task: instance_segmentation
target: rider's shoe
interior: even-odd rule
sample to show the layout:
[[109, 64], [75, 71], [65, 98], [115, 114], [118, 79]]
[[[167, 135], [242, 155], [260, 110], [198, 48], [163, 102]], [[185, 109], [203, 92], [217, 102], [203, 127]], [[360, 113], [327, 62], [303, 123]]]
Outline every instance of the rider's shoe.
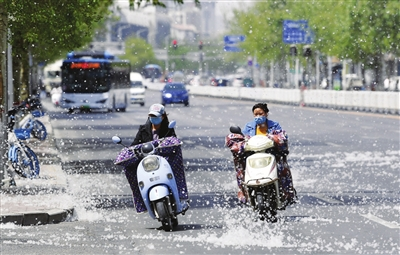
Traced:
[[188, 210], [190, 206], [189, 204], [189, 200], [183, 200], [179, 202], [181, 202], [182, 210], [183, 215], [187, 210]]

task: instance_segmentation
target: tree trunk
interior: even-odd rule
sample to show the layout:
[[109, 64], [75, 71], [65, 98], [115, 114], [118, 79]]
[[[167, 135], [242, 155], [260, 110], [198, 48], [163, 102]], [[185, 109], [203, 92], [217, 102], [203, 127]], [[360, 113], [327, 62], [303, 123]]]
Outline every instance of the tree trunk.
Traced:
[[27, 99], [29, 92], [27, 87], [29, 80], [29, 66], [28, 53], [24, 45], [23, 39], [20, 34], [14, 33], [13, 38], [13, 55], [12, 60], [14, 84], [14, 98], [13, 100], [14, 104], [18, 104], [23, 100]]
[[0, 117], [1, 121], [0, 126], [0, 133], [1, 137], [0, 144], [0, 176], [1, 186], [3, 186], [3, 182], [6, 178], [7, 156], [6, 158], [8, 136], [6, 128], [7, 124], [7, 117], [5, 113], [8, 108], [7, 85], [7, 71], [6, 66], [7, 46], [7, 40], [8, 18], [7, 13], [5, 8], [4, 3], [0, 3], [0, 104], [1, 102]]
[[362, 81], [364, 88], [367, 87], [366, 81], [365, 78], [365, 66], [362, 62], [360, 65], [361, 65], [361, 75]]
[[382, 58], [380, 53], [379, 53], [375, 55], [373, 59], [374, 59], [373, 64], [375, 72], [375, 90], [379, 91], [382, 90], [383, 90], [382, 83], [382, 77], [381, 73], [382, 67]]

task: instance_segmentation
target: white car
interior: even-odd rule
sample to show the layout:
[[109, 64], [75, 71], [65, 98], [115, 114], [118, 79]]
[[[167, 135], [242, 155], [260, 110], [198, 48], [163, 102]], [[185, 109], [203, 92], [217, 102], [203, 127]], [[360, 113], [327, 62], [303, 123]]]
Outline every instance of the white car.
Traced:
[[139, 104], [142, 106], [146, 105], [145, 104], [145, 94], [146, 86], [143, 85], [143, 79], [140, 73], [132, 72], [130, 74], [130, 79], [131, 85], [130, 92], [131, 98], [130, 100], [131, 104]]
[[233, 79], [232, 84], [233, 87], [243, 87], [243, 81], [242, 77], [237, 77]]

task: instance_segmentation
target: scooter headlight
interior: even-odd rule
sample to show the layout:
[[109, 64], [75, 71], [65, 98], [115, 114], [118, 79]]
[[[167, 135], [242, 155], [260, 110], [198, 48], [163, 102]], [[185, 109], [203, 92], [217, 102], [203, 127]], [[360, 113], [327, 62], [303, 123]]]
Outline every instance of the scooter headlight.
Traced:
[[148, 156], [150, 157], [146, 157], [143, 161], [142, 164], [145, 171], [149, 172], [157, 170], [159, 168], [160, 164], [158, 157], [154, 156]]
[[251, 168], [257, 168], [255, 169], [267, 167], [271, 162], [271, 157], [267, 157], [265, 158], [255, 158], [249, 159], [249, 164]]

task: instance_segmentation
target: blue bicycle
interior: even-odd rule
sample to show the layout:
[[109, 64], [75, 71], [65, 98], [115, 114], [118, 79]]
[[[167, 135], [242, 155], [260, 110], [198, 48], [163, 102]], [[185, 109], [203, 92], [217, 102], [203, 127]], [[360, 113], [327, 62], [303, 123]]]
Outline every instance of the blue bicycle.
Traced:
[[42, 141], [46, 139], [47, 135], [47, 131], [45, 125], [40, 121], [34, 118], [44, 116], [44, 113], [40, 110], [28, 110], [28, 114], [27, 115], [21, 122], [21, 128], [23, 129], [27, 129], [31, 130], [31, 132], [32, 136]]
[[11, 165], [15, 172], [22, 177], [29, 178], [33, 178], [38, 176], [40, 171], [40, 167], [38, 158], [31, 148], [30, 148], [25, 144], [22, 141], [29, 138], [33, 127], [29, 128], [21, 128], [13, 129], [16, 121], [15, 116], [18, 111], [18, 107], [14, 107], [8, 111], [8, 116], [10, 119], [8, 123], [8, 143], [9, 147], [8, 154], [8, 158]]
[[47, 131], [45, 125], [40, 121], [34, 118], [36, 118], [44, 116], [44, 112], [41, 109], [41, 104], [39, 100], [35, 98], [31, 98], [24, 102], [19, 106], [16, 108], [23, 110], [26, 114], [22, 119], [20, 122], [20, 127], [24, 129], [30, 129], [31, 131], [32, 136], [42, 141], [46, 139], [47, 135]]

